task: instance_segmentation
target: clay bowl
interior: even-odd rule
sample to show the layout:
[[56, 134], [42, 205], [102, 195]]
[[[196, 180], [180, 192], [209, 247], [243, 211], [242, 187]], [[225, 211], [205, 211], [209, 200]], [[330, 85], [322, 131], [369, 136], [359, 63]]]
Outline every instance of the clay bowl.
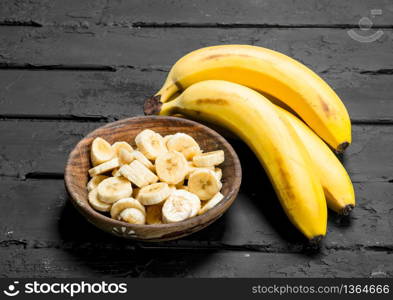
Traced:
[[[161, 241], [177, 239], [188, 235], [204, 228], [216, 220], [231, 206], [237, 195], [241, 181], [241, 166], [237, 155], [229, 143], [220, 135], [208, 127], [192, 121], [174, 117], [143, 116], [126, 119], [110, 123], [95, 130], [82, 139], [70, 153], [65, 170], [65, 185], [72, 202], [77, 209], [88, 221], [104, 231], [121, 237], [145, 241]], [[153, 225], [136, 225], [112, 219], [108, 215], [95, 211], [88, 202], [86, 185], [88, 181], [88, 170], [91, 166], [90, 161], [90, 147], [94, 137], [101, 137], [112, 143], [119, 141], [126, 141], [135, 147], [134, 138], [139, 132], [147, 128], [151, 129], [163, 135], [173, 134], [177, 132], [183, 132], [192, 136], [205, 152], [221, 149], [225, 151], [225, 162], [221, 165], [223, 185], [221, 192], [225, 197], [219, 204], [202, 215], [177, 223]]]

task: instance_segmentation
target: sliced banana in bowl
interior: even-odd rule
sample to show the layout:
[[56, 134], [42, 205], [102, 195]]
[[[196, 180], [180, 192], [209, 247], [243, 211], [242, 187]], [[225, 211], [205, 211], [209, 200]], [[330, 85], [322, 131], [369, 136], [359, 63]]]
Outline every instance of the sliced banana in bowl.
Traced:
[[132, 118], [111, 123], [95, 130], [80, 142], [71, 153], [66, 167], [65, 176], [66, 188], [75, 207], [92, 223], [102, 229], [118, 236], [147, 241], [159, 241], [176, 239], [202, 229], [216, 220], [229, 208], [237, 195], [241, 178], [241, 168], [236, 154], [228, 143], [216, 132], [200, 124], [188, 120], [172, 117], [158, 117], [151, 116]]
[[152, 184], [144, 187], [139, 190], [137, 198], [142, 205], [153, 205], [158, 204], [164, 201], [169, 197], [172, 192], [172, 190], [167, 183], [163, 182], [157, 182], [159, 183]]

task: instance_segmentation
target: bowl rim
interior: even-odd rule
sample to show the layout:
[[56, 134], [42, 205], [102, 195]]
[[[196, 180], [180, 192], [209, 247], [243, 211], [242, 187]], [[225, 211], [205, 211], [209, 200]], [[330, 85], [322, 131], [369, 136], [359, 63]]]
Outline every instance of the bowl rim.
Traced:
[[[183, 225], [186, 228], [194, 226], [196, 222], [198, 224], [205, 219], [203, 223], [208, 222], [219, 216], [219, 208], [232, 199], [232, 203], [230, 203], [227, 209], [223, 213], [231, 206], [239, 190], [242, 179], [242, 171], [240, 161], [237, 154], [229, 142], [222, 136], [214, 130], [198, 122], [183, 118], [168, 116], [134, 116], [105, 124], [105, 125], [96, 128], [80, 139], [69, 154], [66, 164], [64, 175], [64, 180], [66, 189], [69, 196], [69, 200], [74, 204], [86, 219], [91, 222], [87, 216], [95, 217], [109, 224], [113, 227], [117, 226], [125, 226], [131, 229], [136, 228], [167, 229], [176, 228]], [[72, 188], [71, 180], [72, 176], [71, 165], [71, 160], [75, 157], [80, 146], [85, 139], [98, 136], [94, 132], [116, 125], [117, 128], [131, 121], [143, 119], [153, 119], [163, 121], [172, 120], [194, 126], [197, 126], [206, 131], [216, 139], [220, 140], [223, 145], [225, 145], [232, 157], [234, 162], [232, 166], [234, 170], [235, 177], [234, 184], [227, 195], [224, 195], [224, 199], [215, 206], [203, 214], [192, 217], [182, 221], [173, 223], [151, 224], [133, 224], [113, 219], [100, 212], [93, 209], [86, 199], [81, 199], [80, 195]], [[85, 206], [84, 202], [88, 203]]]

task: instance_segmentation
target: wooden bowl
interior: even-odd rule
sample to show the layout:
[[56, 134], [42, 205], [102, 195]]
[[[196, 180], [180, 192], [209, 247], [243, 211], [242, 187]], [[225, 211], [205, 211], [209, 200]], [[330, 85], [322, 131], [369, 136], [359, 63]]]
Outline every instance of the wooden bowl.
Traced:
[[[231, 146], [221, 135], [209, 128], [193, 121], [175, 117], [141, 116], [110, 123], [95, 130], [82, 139], [70, 153], [65, 170], [65, 185], [72, 202], [79, 212], [91, 223], [103, 230], [118, 236], [137, 240], [150, 241], [161, 241], [177, 239], [202, 229], [217, 220], [230, 206], [236, 198], [241, 182], [241, 166], [237, 155]], [[193, 137], [205, 152], [221, 149], [225, 151], [225, 162], [220, 166], [223, 174], [222, 178], [223, 184], [221, 192], [225, 197], [219, 204], [202, 215], [191, 218], [177, 223], [152, 225], [137, 225], [115, 220], [106, 215], [94, 210], [88, 202], [86, 185], [88, 181], [88, 171], [91, 167], [90, 160], [90, 146], [95, 137], [102, 137], [110, 143], [118, 141], [125, 141], [134, 146], [134, 137], [144, 129], [151, 129], [163, 135], [173, 134], [179, 132], [187, 133]]]

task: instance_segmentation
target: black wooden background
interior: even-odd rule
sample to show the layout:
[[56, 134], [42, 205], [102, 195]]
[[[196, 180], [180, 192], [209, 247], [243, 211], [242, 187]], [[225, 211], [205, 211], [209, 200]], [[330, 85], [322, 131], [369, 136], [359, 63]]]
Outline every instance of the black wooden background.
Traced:
[[[164, 1], [144, 0], [125, 1], [99, 0], [48, 0], [36, 1], [0, 0], [0, 277], [132, 276], [243, 277], [393, 277], [393, 2], [389, 0], [297, 0]], [[241, 43], [264, 46], [283, 52], [303, 62], [327, 80], [342, 98], [348, 108], [353, 124], [353, 143], [342, 158], [355, 186], [358, 205], [350, 218], [341, 218], [330, 212], [328, 234], [320, 250], [313, 253], [306, 249], [302, 237], [287, 221], [262, 170], [247, 148], [234, 142], [241, 159], [244, 175], [241, 191], [232, 208], [217, 222], [201, 232], [177, 241], [156, 244], [138, 243], [113, 237], [98, 230], [84, 220], [68, 202], [63, 183], [63, 170], [69, 151], [88, 132], [106, 122], [142, 114], [142, 101], [160, 87], [170, 66], [185, 53], [200, 47], [225, 43]], [[373, 43], [361, 43], [351, 39], [347, 32], [350, 28], [363, 36], [382, 30], [383, 36]], [[374, 24], [369, 31], [359, 30], [357, 21], [368, 16]], [[371, 15], [371, 9], [381, 9], [382, 15]]]

